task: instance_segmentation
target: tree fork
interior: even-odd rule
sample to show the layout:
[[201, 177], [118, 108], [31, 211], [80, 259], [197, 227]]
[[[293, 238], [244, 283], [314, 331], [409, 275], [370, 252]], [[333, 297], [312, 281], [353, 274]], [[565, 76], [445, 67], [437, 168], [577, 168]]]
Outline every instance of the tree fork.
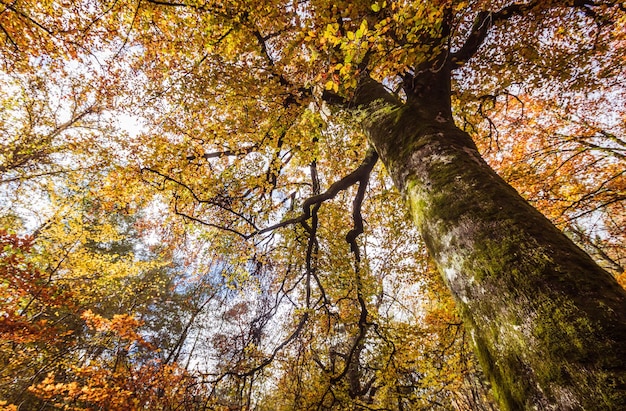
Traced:
[[[420, 90], [420, 96], [410, 96], [406, 104], [399, 103], [382, 86], [367, 77], [355, 96], [356, 104], [366, 108], [367, 114], [362, 126], [387, 169], [408, 203], [414, 220], [438, 268], [452, 292], [474, 344], [479, 360], [492, 384], [495, 395], [504, 410], [626, 410], [626, 292], [614, 279], [494, 172], [481, 157], [469, 135], [454, 125], [445, 93], [446, 85], [435, 84], [428, 90]], [[445, 81], [446, 73], [426, 74]]]

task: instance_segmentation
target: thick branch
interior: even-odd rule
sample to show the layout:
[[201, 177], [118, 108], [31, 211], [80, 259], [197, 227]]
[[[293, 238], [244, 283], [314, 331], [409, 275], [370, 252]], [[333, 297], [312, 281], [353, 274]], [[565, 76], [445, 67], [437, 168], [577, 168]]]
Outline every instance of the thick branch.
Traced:
[[[383, 84], [373, 79], [368, 75], [363, 75], [355, 92], [350, 104], [356, 106], [367, 106], [375, 102], [390, 104], [394, 106], [400, 106], [402, 103], [392, 94], [387, 89]], [[332, 100], [328, 103], [332, 104]]]
[[456, 52], [451, 54], [449, 58], [454, 67], [462, 65], [474, 55], [486, 37], [490, 28], [493, 26], [493, 13], [485, 11], [480, 11], [475, 20], [469, 35], [461, 48]]
[[304, 215], [308, 218], [311, 213], [311, 206], [324, 202], [333, 198], [341, 191], [345, 190], [368, 176], [378, 157], [373, 148], [369, 148], [366, 156], [358, 168], [351, 173], [331, 185], [326, 192], [309, 198], [303, 203]]
[[[306, 199], [302, 204], [303, 212], [299, 216], [285, 220], [262, 229], [257, 229], [253, 221], [242, 214], [237, 212], [214, 198], [208, 199], [202, 199], [186, 184], [162, 173], [157, 170], [146, 167], [140, 170], [154, 173], [165, 180], [175, 184], [189, 192], [195, 201], [219, 207], [243, 220], [253, 227], [254, 231], [247, 234], [227, 227], [217, 225], [189, 215], [179, 210], [175, 204], [177, 214], [192, 221], [208, 226], [220, 229], [234, 233], [243, 238], [247, 239], [273, 231], [280, 228], [295, 224], [301, 224], [310, 232], [310, 228], [305, 222], [312, 217], [313, 211], [317, 211], [323, 202], [333, 199], [338, 193], [347, 189], [357, 183], [367, 180], [372, 169], [378, 158], [377, 154], [373, 148], [370, 148], [361, 164], [352, 172], [333, 184], [323, 193], [315, 195]], [[228, 154], [221, 153], [214, 153], [216, 157]], [[212, 156], [211, 153], [205, 155], [202, 157]], [[355, 235], [348, 233], [355, 238], [358, 234]]]
[[353, 202], [353, 214], [354, 228], [347, 233], [346, 237], [346, 241], [350, 244], [351, 250], [355, 255], [357, 265], [360, 261], [360, 251], [356, 239], [363, 231], [363, 221], [361, 213], [361, 209], [365, 194], [368, 180], [372, 170], [378, 159], [378, 155], [374, 149], [370, 148], [363, 163], [366, 167], [362, 176], [359, 182], [359, 188]]
[[539, 3], [535, 2], [531, 2], [527, 4], [512, 4], [503, 8], [496, 12], [480, 11], [475, 20], [469, 35], [464, 44], [457, 52], [453, 53], [449, 56], [449, 62], [452, 63], [452, 67], [464, 65], [471, 57], [473, 57], [479, 48], [483, 43], [488, 34], [491, 27], [500, 22], [505, 21], [516, 15], [520, 15], [534, 8]]
[[[462, 47], [456, 52], [450, 55], [448, 61], [452, 64], [452, 68], [463, 65], [471, 58], [475, 55], [487, 36], [491, 27], [501, 22], [509, 20], [512, 16], [518, 16], [528, 12], [534, 8], [541, 5], [541, 2], [535, 1], [525, 4], [512, 4], [503, 8], [496, 12], [480, 11], [477, 16], [466, 40]], [[588, 17], [597, 20], [599, 15], [590, 7], [598, 6], [595, 2], [588, 0], [575, 0], [571, 4], [562, 4], [556, 3], [554, 7], [573, 7], [581, 9], [584, 14]]]
[[362, 293], [362, 287], [359, 267], [360, 261], [360, 253], [356, 239], [363, 231], [363, 221], [361, 213], [361, 208], [370, 174], [378, 159], [378, 155], [374, 149], [370, 148], [362, 164], [363, 172], [359, 182], [359, 188], [353, 203], [353, 213], [354, 227], [346, 236], [346, 241], [350, 244], [351, 250], [354, 253], [356, 261], [355, 271], [356, 279], [356, 290], [360, 313], [358, 324], [359, 332], [355, 339], [347, 356], [345, 366], [341, 373], [330, 380], [332, 384], [337, 383], [349, 373], [350, 387], [350, 395], [354, 398], [357, 396], [365, 394], [373, 382], [373, 380], [362, 388], [360, 383], [358, 370], [360, 353], [364, 339], [371, 323], [367, 322], [368, 312], [365, 299]]
[[[306, 266], [306, 296], [305, 300], [307, 309], [311, 306], [310, 302], [311, 296], [311, 277], [315, 278], [318, 284], [321, 286], [316, 274], [317, 270], [317, 262], [316, 257], [319, 250], [319, 244], [317, 240], [318, 217], [317, 213], [322, 203], [318, 203], [313, 208], [311, 215], [311, 224], [310, 226], [303, 224], [309, 235], [305, 260]], [[314, 161], [310, 165], [313, 190], [313, 193], [319, 194], [320, 190], [319, 179], [317, 171], [316, 162]]]
[[323, 193], [310, 197], [304, 201], [302, 206], [303, 210], [302, 214], [298, 216], [281, 222], [257, 231], [244, 236], [247, 238], [266, 233], [273, 230], [293, 224], [302, 223], [311, 218], [312, 212], [312, 207], [319, 205], [325, 201], [333, 199], [338, 193], [347, 189], [353, 185], [361, 181], [365, 176], [369, 176], [369, 174], [378, 157], [373, 148], [370, 148], [366, 156], [360, 166], [352, 172], [333, 184]]
[[155, 0], [145, 0], [149, 3], [153, 3], [152, 4], [164, 6], [181, 7], [193, 7], [192, 5], [184, 3], [175, 2], [171, 2]]

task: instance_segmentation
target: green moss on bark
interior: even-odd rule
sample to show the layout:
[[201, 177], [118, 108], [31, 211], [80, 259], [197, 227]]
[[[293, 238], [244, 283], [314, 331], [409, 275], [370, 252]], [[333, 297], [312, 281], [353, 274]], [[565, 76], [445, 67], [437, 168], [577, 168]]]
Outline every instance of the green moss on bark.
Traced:
[[457, 301], [473, 338], [477, 354], [492, 383], [495, 395], [505, 410], [553, 409], [558, 410], [626, 410], [626, 294], [614, 280], [494, 173], [480, 157], [469, 137], [449, 123], [439, 123], [414, 116], [409, 108], [379, 111], [369, 125], [370, 137], [399, 188], [403, 191], [417, 225], [432, 255]]

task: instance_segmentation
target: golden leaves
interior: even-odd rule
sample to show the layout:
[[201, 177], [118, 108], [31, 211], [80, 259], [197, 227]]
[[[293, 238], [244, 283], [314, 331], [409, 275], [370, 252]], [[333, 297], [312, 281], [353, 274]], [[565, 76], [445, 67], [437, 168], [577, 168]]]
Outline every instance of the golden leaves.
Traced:
[[[2, 81], [0, 128], [3, 134], [0, 168], [11, 169], [16, 213], [38, 195], [36, 252], [6, 256], [0, 292], [10, 319], [2, 323], [4, 335], [20, 349], [1, 347], [3, 355], [28, 359], [8, 368], [28, 383], [39, 357], [68, 370], [68, 375], [50, 374], [31, 391], [63, 408], [154, 409], [170, 401], [180, 409], [191, 394], [222, 391], [232, 396], [245, 391], [268, 404], [300, 409], [341, 400], [343, 407], [354, 406], [349, 379], [375, 388], [355, 400], [393, 409], [402, 400], [416, 407], [427, 407], [430, 400], [451, 401], [446, 389], [462, 390], [472, 367], [454, 309], [432, 270], [382, 167], [375, 168], [362, 211], [367, 231], [358, 239], [364, 256], [357, 272], [344, 236], [354, 226], [350, 214], [356, 186], [321, 205], [312, 231], [312, 219], [247, 239], [248, 235], [300, 214], [303, 201], [357, 168], [367, 148], [367, 139], [360, 130], [359, 113], [348, 115], [319, 101], [321, 88], [349, 98], [363, 72], [382, 80], [394, 90], [400, 78], [454, 50], [464, 38], [476, 10], [490, 10], [499, 5], [484, 1], [314, 1], [302, 2], [187, 2], [187, 7], [121, 0], [104, 9], [104, 3], [20, 1], [0, 14], [5, 39], [2, 58], [19, 76]], [[583, 81], [568, 83], [578, 71], [566, 51], [591, 41], [589, 25], [567, 30], [549, 21], [541, 35], [518, 44], [538, 23], [497, 26], [477, 62], [453, 85], [459, 115], [473, 121], [484, 113], [495, 114], [501, 135], [491, 161], [522, 192], [560, 225], [575, 229], [567, 220], [578, 214], [601, 215], [603, 239], [584, 236], [589, 249], [597, 245], [616, 267], [623, 266], [623, 146], [623, 122], [609, 130], [598, 124], [581, 124], [568, 107], [551, 106], [531, 92], [514, 99], [519, 61], [539, 67], [543, 76], [523, 79], [528, 84], [567, 83], [581, 89]], [[188, 298], [189, 328], [221, 354], [217, 390], [193, 391], [198, 382], [176, 362], [158, 362], [166, 356], [148, 343], [150, 320], [167, 329], [172, 300]], [[195, 326], [206, 319], [198, 301], [214, 287], [232, 306], [207, 306], [227, 327], [212, 334]], [[131, 136], [116, 130], [112, 121], [121, 114], [138, 117], [144, 128]], [[303, 315], [309, 319], [297, 338], [274, 352]], [[611, 26], [616, 45], [622, 37], [623, 15]], [[64, 347], [49, 347], [54, 322]], [[274, 361], [261, 371], [237, 379], [269, 357]], [[189, 363], [217, 361], [208, 354], [195, 352]], [[1, 221], [19, 230], [19, 221], [6, 214]], [[480, 97], [495, 90], [508, 91], [507, 97]], [[275, 383], [279, 389], [267, 394], [260, 387]], [[603, 75], [619, 69], [608, 60]], [[347, 378], [339, 378], [343, 369], [357, 370]], [[540, 43], [547, 40], [560, 47], [554, 51]], [[47, 319], [36, 318], [40, 307], [46, 308]], [[22, 87], [22, 98], [10, 92], [13, 87]], [[72, 344], [85, 341], [84, 354]], [[566, 18], [546, 11], [548, 19]]]
[[487, 111], [499, 134], [490, 142], [498, 145], [499, 150], [487, 148], [488, 140], [482, 140], [483, 149], [495, 168], [528, 199], [555, 223], [567, 232], [605, 267], [616, 274], [620, 273], [624, 264], [624, 251], [618, 244], [623, 243], [622, 224], [623, 205], [620, 201], [626, 182], [623, 169], [625, 143], [615, 137], [623, 132], [624, 123], [610, 121], [613, 125], [603, 124], [604, 119], [583, 120], [582, 114], [587, 110], [608, 109], [612, 99], [599, 98], [591, 100], [581, 97], [570, 100], [567, 106], [561, 106], [552, 101], [521, 94], [497, 99], [493, 110]]
[[156, 409], [165, 409], [169, 406], [173, 407], [190, 400], [180, 388], [192, 383], [184, 371], [175, 366], [153, 363], [131, 369], [113, 371], [102, 368], [97, 364], [84, 367], [73, 368], [69, 371], [77, 377], [77, 381], [66, 382], [58, 380], [58, 376], [50, 372], [41, 382], [32, 387], [30, 391], [61, 408], [71, 410], [80, 410], [91, 409], [95, 407], [118, 411], [133, 411], [147, 408]]
[[8, 402], [4, 400], [0, 400], [0, 410], [3, 411], [18, 411], [18, 407], [16, 405], [8, 404]]
[[90, 310], [86, 310], [81, 314], [81, 318], [86, 322], [87, 326], [101, 333], [113, 333], [117, 335], [122, 339], [127, 341], [130, 343], [137, 343], [143, 345], [150, 345], [137, 333], [136, 329], [141, 325], [141, 322], [128, 314], [115, 314], [111, 320], [106, 319], [100, 315], [95, 314]]

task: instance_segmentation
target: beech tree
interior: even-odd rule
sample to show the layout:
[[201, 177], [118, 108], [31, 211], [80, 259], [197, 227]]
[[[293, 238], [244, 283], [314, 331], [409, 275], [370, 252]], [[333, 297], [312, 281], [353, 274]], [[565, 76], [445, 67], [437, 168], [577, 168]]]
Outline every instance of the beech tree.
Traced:
[[[53, 157], [54, 139], [71, 142], [72, 134], [59, 133], [87, 119], [109, 125], [121, 114], [137, 117], [143, 126], [142, 134], [102, 145], [109, 157], [123, 156], [117, 176], [135, 190], [133, 199], [159, 198], [206, 243], [206, 252], [227, 261], [223, 276], [234, 289], [254, 278], [263, 298], [255, 310], [243, 302], [222, 313], [225, 330], [248, 327], [232, 340], [214, 334], [212, 346], [228, 360], [212, 382], [221, 384], [221, 396], [249, 408], [254, 381], [275, 361], [304, 368], [296, 380], [272, 376], [294, 400], [289, 405], [330, 409], [348, 403], [403, 409], [412, 400], [399, 389], [392, 396], [382, 380], [396, 379], [393, 385], [419, 393], [415, 368], [406, 372], [389, 366], [399, 358], [394, 346], [411, 348], [381, 313], [387, 303], [377, 271], [393, 273], [379, 261], [421, 264], [411, 252], [423, 242], [453, 297], [482, 368], [502, 409], [623, 409], [626, 403], [626, 293], [617, 280], [572, 241], [577, 240], [623, 281], [624, 252], [619, 248], [624, 205], [624, 69], [626, 9], [622, 3], [607, 1], [338, 1], [130, 1], [2, 2], [0, 29], [5, 41], [2, 53], [5, 77], [19, 80], [44, 76], [68, 83], [69, 121], [41, 127], [50, 131], [46, 148], [11, 150], [3, 173]], [[283, 301], [291, 304], [291, 324], [271, 339], [267, 335]], [[486, 160], [501, 166], [504, 175], [572, 236], [566, 236], [494, 171]], [[405, 204], [420, 235], [416, 240], [404, 223], [400, 204]], [[596, 216], [601, 236], [590, 235], [585, 217]], [[108, 207], [123, 207], [124, 196], [112, 193]], [[404, 260], [393, 255], [393, 238], [403, 244]], [[577, 175], [577, 164], [593, 169], [593, 176]], [[305, 383], [316, 380], [321, 390], [302, 391]], [[327, 340], [313, 338], [326, 332]], [[225, 400], [219, 405], [237, 407]]]

